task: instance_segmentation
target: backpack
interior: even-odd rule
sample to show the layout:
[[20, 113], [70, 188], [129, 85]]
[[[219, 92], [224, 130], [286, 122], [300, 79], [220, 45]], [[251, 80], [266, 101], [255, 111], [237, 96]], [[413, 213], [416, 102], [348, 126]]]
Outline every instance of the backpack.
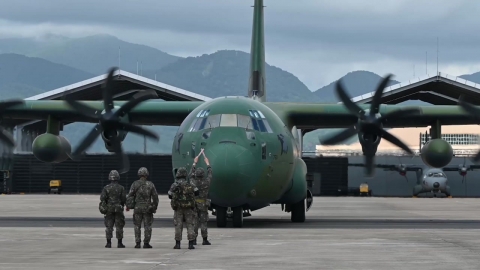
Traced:
[[174, 191], [172, 198], [172, 208], [194, 208], [195, 206], [195, 201], [194, 186], [187, 182], [182, 183], [178, 184]]

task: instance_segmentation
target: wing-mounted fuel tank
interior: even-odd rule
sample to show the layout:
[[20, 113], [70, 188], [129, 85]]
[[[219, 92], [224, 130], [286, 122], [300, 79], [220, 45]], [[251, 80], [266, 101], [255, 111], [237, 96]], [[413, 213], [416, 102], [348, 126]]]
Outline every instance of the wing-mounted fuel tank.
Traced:
[[60, 135], [56, 135], [49, 133], [45, 133], [36, 137], [32, 145], [32, 150], [35, 157], [41, 161], [49, 163], [58, 163], [62, 162], [66, 160], [70, 157], [71, 151], [71, 146], [67, 139]]
[[449, 164], [453, 157], [453, 149], [451, 145], [446, 141], [442, 139], [434, 139], [429, 141], [422, 147], [421, 152], [421, 158], [425, 164], [435, 168], [440, 168], [445, 166]]
[[[307, 173], [307, 167], [305, 163], [301, 158], [297, 158], [296, 161], [295, 168], [290, 188], [286, 191], [284, 195], [277, 201], [273, 203], [278, 204], [288, 204], [286, 205], [297, 203], [302, 200], [306, 199], [308, 197], [312, 198], [311, 193], [308, 195], [309, 191], [307, 187], [307, 181], [306, 177]], [[311, 204], [311, 199], [307, 201], [307, 209]]]

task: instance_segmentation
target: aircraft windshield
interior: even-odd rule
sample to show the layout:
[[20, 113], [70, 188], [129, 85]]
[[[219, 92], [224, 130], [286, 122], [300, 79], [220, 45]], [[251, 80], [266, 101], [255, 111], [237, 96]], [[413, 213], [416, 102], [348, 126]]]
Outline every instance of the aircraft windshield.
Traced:
[[442, 177], [445, 178], [446, 177], [444, 173], [438, 172], [433, 172], [435, 173], [430, 173], [426, 176], [430, 177], [434, 177], [438, 178]]
[[244, 128], [247, 130], [254, 130], [269, 133], [273, 133], [273, 132], [267, 120], [263, 114], [259, 111], [253, 110], [249, 110], [250, 116], [246, 115], [234, 114], [223, 114], [209, 115], [210, 110], [202, 110], [197, 114], [197, 118], [193, 121], [191, 126], [188, 132], [193, 132], [202, 130], [207, 129], [213, 129], [219, 127], [239, 127]]

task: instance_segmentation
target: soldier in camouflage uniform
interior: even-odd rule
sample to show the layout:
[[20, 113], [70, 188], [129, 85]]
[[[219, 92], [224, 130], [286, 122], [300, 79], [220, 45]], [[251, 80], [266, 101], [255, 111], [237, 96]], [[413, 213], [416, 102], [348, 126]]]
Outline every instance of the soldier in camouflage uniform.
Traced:
[[[198, 190], [193, 184], [189, 183], [186, 168], [181, 167], [177, 170], [175, 182], [172, 184], [168, 194], [169, 198], [172, 199], [171, 204], [172, 208], [174, 211], [175, 238], [176, 244], [173, 249], [180, 249], [180, 243], [182, 239], [182, 235], [184, 220], [187, 228], [187, 237], [189, 241], [189, 249], [194, 249], [193, 242], [195, 238], [194, 225], [195, 227], [195, 196], [199, 194]], [[180, 196], [176, 194], [181, 194], [181, 190], [191, 190], [193, 194], [189, 194], [191, 199], [187, 204], [190, 206], [186, 207], [181, 206], [186, 202], [178, 202], [177, 200]]]
[[123, 208], [125, 204], [126, 200], [126, 195], [124, 187], [118, 183], [120, 176], [116, 170], [112, 170], [109, 174], [109, 178], [112, 182], [103, 188], [100, 198], [100, 202], [99, 209], [102, 214], [104, 214], [104, 221], [106, 228], [105, 232], [107, 241], [106, 248], [111, 248], [111, 239], [113, 236], [113, 227], [115, 224], [116, 230], [116, 237], [118, 240], [118, 248], [125, 248], [122, 242], [123, 236], [123, 230], [125, 223], [125, 217], [123, 212]]
[[209, 189], [212, 177], [212, 170], [208, 159], [205, 155], [202, 148], [201, 154], [203, 153], [205, 162], [207, 165], [207, 175], [205, 178], [205, 170], [202, 168], [195, 168], [198, 161], [198, 157], [195, 158], [190, 173], [191, 177], [191, 181], [199, 190], [199, 194], [196, 199], [196, 210], [197, 216], [195, 224], [195, 236], [194, 245], [196, 245], [196, 239], [198, 236], [198, 230], [200, 226], [203, 241], [202, 245], [211, 245], [207, 238], [208, 238], [208, 233], [207, 224], [209, 217], [208, 208], [210, 204], [208, 197]]
[[133, 219], [136, 245], [135, 248], [140, 248], [141, 238], [141, 225], [143, 220], [144, 226], [144, 243], [143, 248], [153, 248], [149, 243], [151, 239], [153, 219], [153, 214], [156, 213], [159, 201], [158, 194], [154, 185], [152, 182], [147, 180], [149, 173], [146, 167], [141, 167], [138, 171], [139, 180], [135, 181], [131, 186], [128, 197], [134, 197], [134, 201], [135, 205]]

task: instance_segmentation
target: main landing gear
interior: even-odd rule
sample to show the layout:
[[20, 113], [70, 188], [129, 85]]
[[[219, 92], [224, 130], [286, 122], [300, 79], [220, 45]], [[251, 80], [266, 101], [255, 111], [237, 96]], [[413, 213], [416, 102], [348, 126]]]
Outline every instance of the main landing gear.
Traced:
[[289, 210], [291, 213], [291, 221], [296, 223], [300, 223], [305, 221], [305, 215], [308, 210], [309, 210], [313, 203], [313, 195], [311, 191], [307, 189], [307, 195], [305, 199], [298, 202], [289, 206]]
[[235, 207], [231, 208], [221, 207], [217, 206], [212, 214], [216, 216], [216, 219], [217, 227], [226, 227], [227, 223], [227, 219], [232, 219], [233, 221], [233, 227], [235, 227], [239, 228], [243, 226], [243, 218], [252, 215], [247, 211], [249, 210], [244, 210], [243, 207]]

